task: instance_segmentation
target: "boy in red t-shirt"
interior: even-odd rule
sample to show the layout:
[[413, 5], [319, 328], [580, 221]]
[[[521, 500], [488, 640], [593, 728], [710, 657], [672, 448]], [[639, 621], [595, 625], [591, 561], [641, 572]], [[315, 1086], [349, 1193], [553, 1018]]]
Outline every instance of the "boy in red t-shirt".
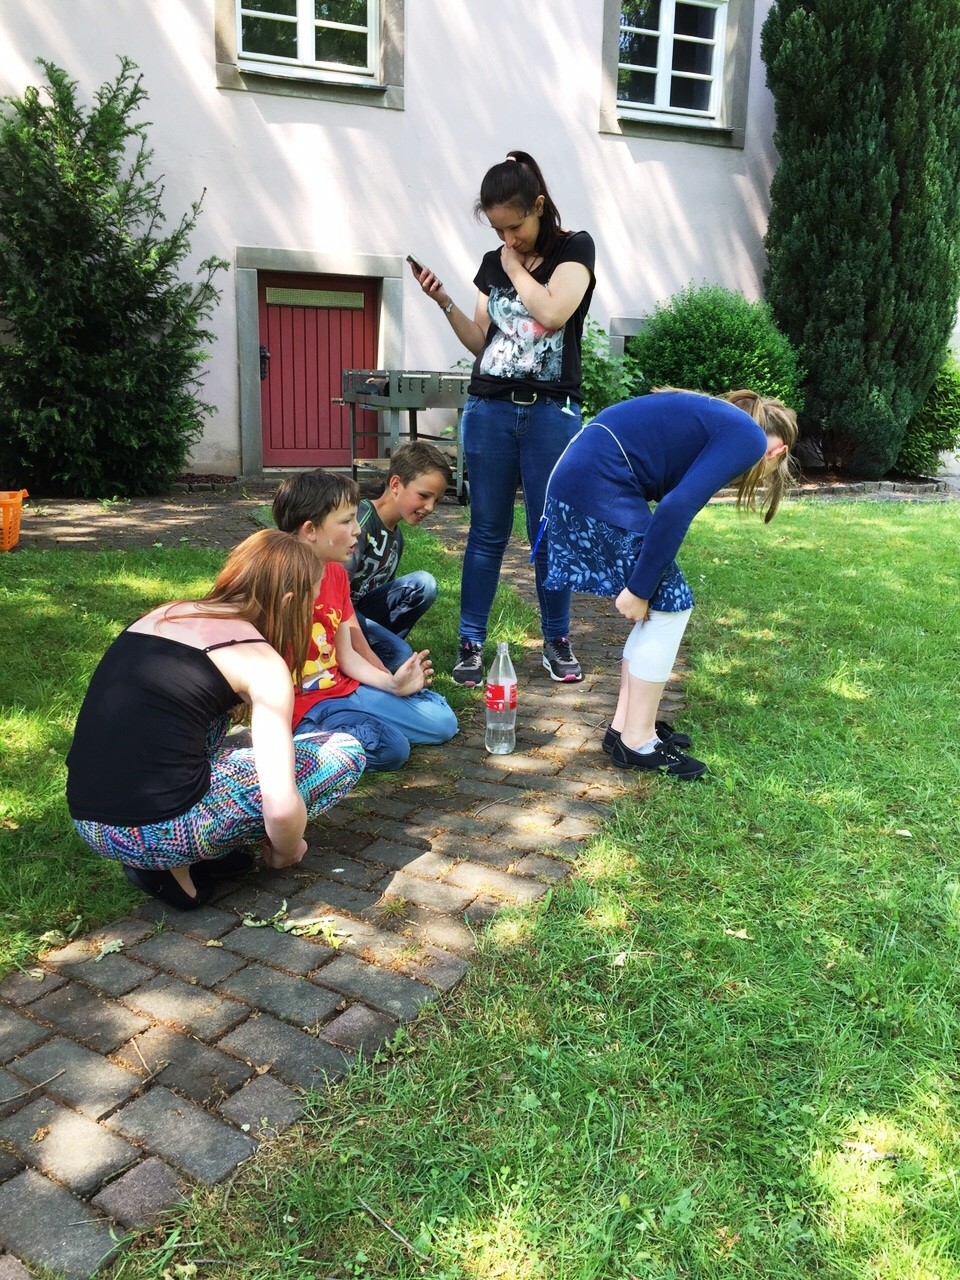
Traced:
[[371, 652], [356, 620], [350, 596], [350, 585], [344, 565], [355, 548], [360, 529], [356, 516], [359, 493], [355, 481], [341, 474], [318, 469], [289, 478], [280, 485], [272, 505], [276, 526], [309, 544], [323, 570], [315, 606], [307, 663], [301, 673], [303, 692], [296, 695], [293, 716], [294, 735], [317, 730], [347, 732], [359, 740], [367, 753], [367, 770], [388, 771], [398, 768], [408, 759], [411, 743], [442, 743], [456, 734], [459, 725], [447, 701], [429, 688], [433, 673], [428, 650], [416, 652], [392, 674]]

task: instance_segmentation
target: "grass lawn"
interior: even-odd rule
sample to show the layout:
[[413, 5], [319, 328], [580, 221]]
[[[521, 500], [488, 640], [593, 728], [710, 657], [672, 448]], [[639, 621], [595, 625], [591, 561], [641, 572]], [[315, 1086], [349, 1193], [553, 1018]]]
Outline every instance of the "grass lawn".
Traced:
[[[788, 504], [769, 527], [715, 507], [699, 516], [681, 557], [700, 603], [688, 634], [694, 662], [684, 722], [712, 773], [703, 785], [644, 778], [585, 852], [575, 882], [555, 888], [535, 912], [502, 915], [483, 939], [481, 959], [463, 985], [387, 1054], [312, 1102], [308, 1120], [263, 1151], [228, 1187], [197, 1195], [182, 1217], [128, 1251], [114, 1273], [124, 1277], [380, 1280], [660, 1280], [809, 1279], [960, 1280], [960, 1031], [960, 772], [957, 743], [960, 505]], [[77, 614], [64, 623], [48, 600], [46, 556], [0, 558], [2, 581], [46, 616], [33, 622], [18, 604], [17, 676], [1, 698], [28, 765], [20, 777], [44, 778], [36, 803], [26, 780], [3, 802], [21, 825], [0, 835], [39, 853], [38, 822], [66, 859], [57, 773], [82, 675], [55, 682], [67, 656], [84, 674], [115, 623], [156, 599], [149, 575], [183, 555], [184, 575], [209, 570], [179, 551], [145, 560], [134, 584], [104, 578], [62, 598]], [[70, 875], [91, 860], [73, 849]]]

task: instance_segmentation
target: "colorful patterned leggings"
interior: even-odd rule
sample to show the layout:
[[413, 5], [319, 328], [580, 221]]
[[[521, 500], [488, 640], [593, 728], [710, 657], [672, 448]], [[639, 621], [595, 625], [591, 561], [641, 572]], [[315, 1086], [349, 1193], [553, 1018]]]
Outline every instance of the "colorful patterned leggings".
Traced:
[[[74, 825], [81, 839], [98, 854], [138, 868], [163, 870], [220, 858], [239, 846], [257, 843], [265, 837], [262, 800], [252, 749], [218, 753], [227, 725], [215, 725], [208, 747], [211, 758], [211, 781], [209, 791], [186, 813], [170, 820], [132, 828], [76, 819]], [[357, 783], [366, 764], [363, 747], [348, 734], [319, 732], [294, 741], [296, 786], [306, 805], [309, 820], [313, 820], [344, 797]]]

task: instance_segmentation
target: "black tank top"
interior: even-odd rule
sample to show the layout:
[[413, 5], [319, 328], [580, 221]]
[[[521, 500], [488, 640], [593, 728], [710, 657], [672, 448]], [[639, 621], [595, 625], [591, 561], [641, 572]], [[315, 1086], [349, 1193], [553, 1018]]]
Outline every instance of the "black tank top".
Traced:
[[189, 810], [210, 788], [210, 767], [206, 749], [208, 735], [216, 720], [230, 711], [241, 700], [207, 654], [210, 650], [240, 643], [266, 643], [253, 637], [223, 642], [201, 649], [163, 637], [124, 630], [105, 653], [93, 675], [78, 716], [72, 745], [68, 754], [67, 804], [73, 818], [121, 826], [140, 826], [177, 817]]

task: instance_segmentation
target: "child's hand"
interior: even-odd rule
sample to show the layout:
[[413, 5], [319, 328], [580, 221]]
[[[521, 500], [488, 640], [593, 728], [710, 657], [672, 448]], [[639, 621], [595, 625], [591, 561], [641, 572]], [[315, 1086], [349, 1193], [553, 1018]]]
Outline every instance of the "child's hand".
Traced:
[[266, 836], [261, 843], [261, 854], [264, 864], [273, 869], [278, 869], [298, 864], [301, 862], [307, 850], [307, 842], [301, 838], [295, 852], [289, 855], [279, 854]]
[[413, 654], [394, 674], [394, 684], [393, 693], [405, 698], [431, 684], [433, 677], [433, 669], [428, 649]]

